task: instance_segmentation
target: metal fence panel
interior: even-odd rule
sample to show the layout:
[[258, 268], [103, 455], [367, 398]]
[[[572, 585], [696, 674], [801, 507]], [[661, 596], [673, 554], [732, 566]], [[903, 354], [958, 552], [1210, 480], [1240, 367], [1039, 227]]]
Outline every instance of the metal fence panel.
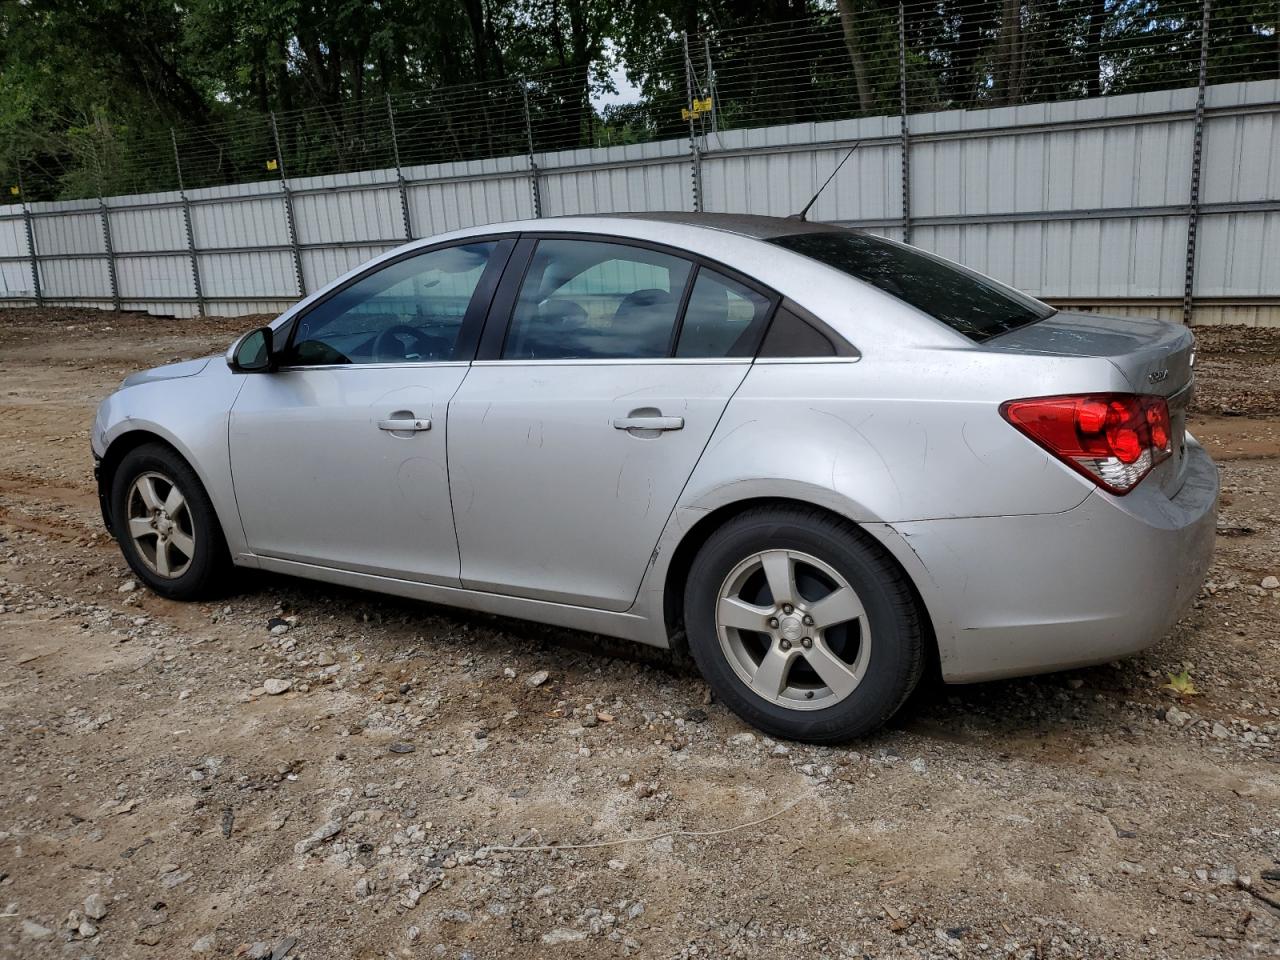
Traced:
[[1205, 217], [1200, 224], [1201, 240], [1197, 250], [1197, 295], [1207, 297], [1247, 297], [1256, 295], [1260, 282], [1266, 285], [1274, 296], [1279, 283], [1277, 277], [1280, 273], [1280, 211], [1263, 213], [1243, 213], [1230, 216]]
[[121, 299], [135, 304], [146, 304], [141, 309], [170, 312], [168, 305], [174, 298], [193, 299], [194, 295], [188, 259], [185, 253], [172, 256], [122, 257], [118, 259], [116, 267]]
[[490, 175], [481, 179], [415, 183], [407, 188], [407, 200], [416, 236], [429, 236], [469, 226], [530, 217], [527, 182], [520, 177]]
[[185, 234], [182, 217], [182, 209], [178, 206], [153, 206], [148, 198], [139, 198], [133, 203], [134, 198], [113, 198], [110, 213], [113, 249], [118, 254], [164, 250], [183, 250], [185, 245]]
[[849, 120], [816, 122], [756, 130], [731, 130], [707, 136], [708, 148], [702, 159], [706, 211], [752, 213], [787, 217], [800, 211], [856, 144], [857, 148], [809, 212], [809, 220], [867, 223], [902, 218], [902, 194], [899, 181], [900, 151], [896, 118], [874, 117]]
[[[217, 253], [202, 252], [199, 257], [202, 282], [208, 299], [234, 301], [241, 298], [291, 302], [297, 298], [291, 253], [287, 250]], [[232, 315], [247, 311], [238, 308], [231, 311]]]
[[690, 210], [691, 204], [689, 169], [687, 163], [669, 162], [648, 163], [633, 169], [615, 167], [591, 168], [575, 172], [560, 172], [545, 174], [540, 178], [544, 213], [549, 216], [634, 211]]
[[106, 259], [42, 259], [40, 267], [43, 292], [48, 301], [92, 301], [94, 306], [112, 307], [111, 284]]
[[1280, 165], [1276, 159], [1280, 154], [1280, 111], [1236, 116], [1211, 116], [1206, 120], [1204, 162], [1206, 171], [1213, 171], [1205, 178], [1202, 188], [1202, 201], [1206, 203], [1263, 201], [1280, 199]]
[[353, 245], [349, 246], [304, 250], [302, 254], [303, 269], [311, 289], [317, 289], [365, 262], [387, 251], [391, 245]]
[[329, 242], [337, 238], [349, 241], [377, 241], [388, 240], [403, 241], [400, 201], [395, 186], [391, 185], [385, 189], [346, 190], [335, 188], [328, 192], [299, 194], [293, 199], [299, 242], [303, 244]]
[[[197, 311], [191, 249], [209, 313], [272, 312], [298, 297], [299, 276], [310, 291], [404, 240], [407, 219], [414, 236], [429, 236], [462, 227], [531, 217], [537, 197], [545, 215], [694, 209], [694, 170], [699, 174], [703, 209], [788, 216], [800, 209], [855, 143], [861, 144], [815, 205], [809, 218], [853, 224], [898, 239], [910, 212], [912, 241], [1046, 298], [1166, 314], [1184, 290], [1195, 88], [977, 110], [916, 113], [910, 115], [911, 209], [903, 210], [902, 139], [898, 116], [826, 119], [761, 127], [696, 131], [696, 154], [688, 138], [430, 163], [403, 167], [188, 188], [192, 234], [189, 248], [180, 192], [106, 198], [113, 256], [109, 258], [98, 200], [31, 204], [32, 224], [46, 297], [188, 315]], [[1262, 80], [1207, 88], [1194, 295], [1214, 301], [1197, 308], [1197, 322], [1232, 318], [1280, 324], [1280, 81]], [[33, 295], [22, 205], [0, 207], [0, 299], [28, 303]], [[296, 231], [292, 243], [283, 188], [287, 182]]]
[[63, 255], [92, 254], [101, 254], [105, 252], [99, 215], [95, 205], [94, 209], [84, 212], [46, 212], [42, 209], [39, 215], [33, 217], [32, 226], [37, 248], [42, 257], [55, 257]]
[[192, 226], [197, 248], [202, 251], [231, 247], [288, 245], [288, 234], [279, 191], [251, 199], [194, 203], [191, 208]]
[[34, 299], [34, 291], [24, 224], [19, 206], [0, 207], [0, 218], [0, 256], [13, 259], [0, 259], [0, 298], [19, 300], [29, 298]]

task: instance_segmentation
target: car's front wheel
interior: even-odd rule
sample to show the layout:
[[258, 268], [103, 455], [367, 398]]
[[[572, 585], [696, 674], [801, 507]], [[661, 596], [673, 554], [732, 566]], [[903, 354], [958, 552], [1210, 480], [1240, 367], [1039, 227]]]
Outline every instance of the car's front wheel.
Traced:
[[190, 600], [214, 594], [223, 586], [230, 564], [227, 548], [211, 500], [192, 468], [170, 447], [157, 443], [140, 445], [127, 453], [116, 469], [112, 483], [112, 521], [123, 553], [131, 568], [153, 591], [171, 599]]
[[881, 726], [901, 706], [921, 678], [924, 659], [924, 640], [914, 597], [902, 574], [885, 553], [854, 525], [817, 509], [798, 507], [758, 507], [738, 515], [712, 534], [694, 560], [685, 597], [685, 620], [691, 653], [714, 692], [746, 721], [772, 735], [822, 744], [862, 736]]

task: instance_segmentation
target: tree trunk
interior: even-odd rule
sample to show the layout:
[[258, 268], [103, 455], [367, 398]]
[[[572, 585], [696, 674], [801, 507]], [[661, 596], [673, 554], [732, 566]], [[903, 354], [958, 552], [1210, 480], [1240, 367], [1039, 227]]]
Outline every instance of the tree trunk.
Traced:
[[1105, 0], [1092, 0], [1087, 39], [1087, 55], [1090, 71], [1087, 87], [1087, 96], [1092, 97], [1101, 96], [1102, 35], [1106, 17]]
[[264, 114], [270, 112], [270, 103], [268, 85], [268, 71], [265, 53], [260, 47], [255, 49], [252, 70], [252, 89], [258, 112]]
[[953, 107], [967, 107], [973, 103], [976, 89], [975, 70], [984, 21], [986, 17], [980, 5], [972, 0], [962, 0], [952, 6], [959, 21], [951, 69], [948, 78], [947, 95]]
[[859, 35], [858, 13], [854, 7], [854, 0], [836, 0], [845, 44], [853, 68], [860, 110], [870, 111], [874, 104], [874, 97], [869, 83], [866, 64]]
[[294, 101], [291, 86], [291, 80], [288, 69], [289, 57], [289, 51], [287, 41], [284, 37], [278, 37], [276, 41], [277, 45], [276, 61], [277, 109], [287, 111], [292, 109]]
[[595, 40], [591, 36], [589, 17], [584, 0], [567, 0], [566, 7], [568, 12], [570, 28], [570, 61], [572, 65], [571, 101], [567, 106], [581, 145], [591, 145], [590, 132], [585, 122], [589, 108], [589, 68], [594, 49]]
[[473, 50], [475, 79], [481, 82], [487, 81], [490, 77], [488, 66], [488, 45], [486, 37], [485, 22], [482, 0], [465, 0], [464, 4], [471, 36]]
[[1008, 105], [1016, 104], [1020, 94], [1021, 15], [1021, 0], [1001, 0], [1001, 23], [993, 73], [996, 79], [996, 96], [998, 102]]

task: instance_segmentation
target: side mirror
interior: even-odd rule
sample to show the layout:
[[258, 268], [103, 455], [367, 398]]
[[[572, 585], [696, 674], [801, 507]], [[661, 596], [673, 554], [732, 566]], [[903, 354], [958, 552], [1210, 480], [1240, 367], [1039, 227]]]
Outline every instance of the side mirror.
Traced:
[[273, 350], [273, 335], [270, 327], [260, 327], [242, 335], [229, 349], [225, 358], [231, 371], [238, 373], [260, 373], [271, 372], [276, 369], [276, 357]]

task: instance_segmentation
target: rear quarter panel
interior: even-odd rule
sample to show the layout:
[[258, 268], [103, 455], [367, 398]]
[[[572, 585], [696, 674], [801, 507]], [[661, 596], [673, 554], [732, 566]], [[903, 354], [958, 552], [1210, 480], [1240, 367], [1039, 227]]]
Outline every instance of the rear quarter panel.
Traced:
[[[937, 582], [891, 524], [923, 520], [1064, 513], [1083, 503], [1093, 486], [1003, 421], [998, 409], [1005, 400], [1026, 396], [1124, 388], [1117, 369], [1103, 358], [1012, 357], [965, 346], [933, 348], [916, 346], [904, 349], [870, 348], [857, 360], [791, 362], [757, 361], [730, 403], [673, 512], [640, 593], [639, 610], [659, 621], [667, 570], [679, 541], [709, 512], [742, 500], [783, 497], [817, 505], [857, 522], [892, 553], [915, 583], [941, 634], [948, 632], [946, 598], [939, 594]], [[978, 554], [962, 562], [981, 562]]]
[[899, 354], [869, 354], [855, 362], [756, 362], [731, 402], [687, 486], [681, 508], [722, 498], [725, 489], [747, 480], [771, 479], [794, 481], [831, 491], [845, 505], [841, 512], [859, 522], [893, 522], [924, 519], [1063, 512], [1081, 503], [1093, 487], [1009, 426], [997, 411], [1003, 401], [1021, 396], [1110, 388], [1118, 374], [1105, 360], [1003, 357], [974, 350], [917, 349]]

